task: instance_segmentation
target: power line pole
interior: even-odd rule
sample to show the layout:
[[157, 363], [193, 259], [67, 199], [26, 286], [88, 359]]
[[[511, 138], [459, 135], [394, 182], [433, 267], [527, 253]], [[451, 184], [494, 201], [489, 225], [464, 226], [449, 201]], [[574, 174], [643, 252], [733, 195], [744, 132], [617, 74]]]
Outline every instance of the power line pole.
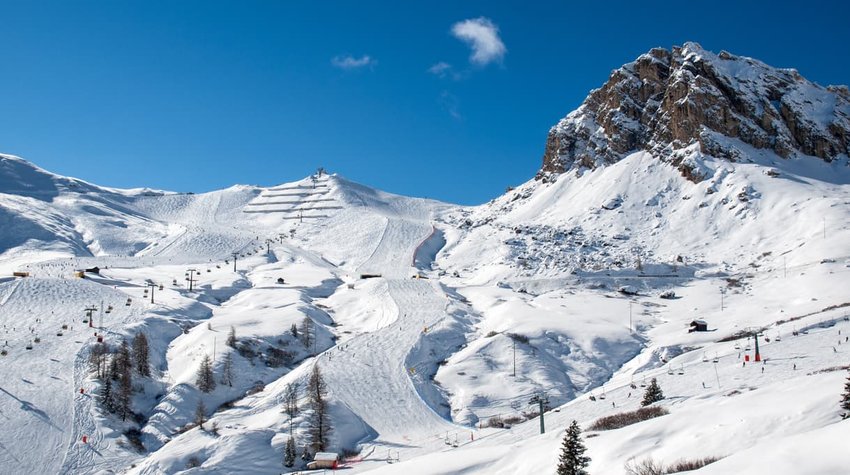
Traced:
[[154, 293], [156, 286], [156, 284], [152, 282], [149, 283], [145, 285], [148, 287], [150, 287], [151, 293], [151, 298], [150, 303], [153, 304], [154, 304]]
[[548, 397], [545, 393], [541, 392], [540, 393], [532, 397], [528, 403], [532, 405], [536, 403], [539, 404], [540, 426], [540, 433], [545, 434], [544, 412], [544, 405], [549, 403]]
[[189, 283], [189, 291], [191, 292], [193, 289], [193, 283], [198, 279], [194, 279], [194, 274], [199, 271], [193, 268], [191, 268], [186, 271], [189, 273], [189, 277], [187, 279]]
[[631, 299], [629, 302], [629, 326], [630, 332], [631, 334], [633, 332], [632, 327], [633, 329], [632, 316], [632, 306], [633, 302]]
[[233, 257], [233, 271], [236, 272], [236, 265], [238, 253], [236, 252], [234, 252], [232, 253]]
[[725, 310], [724, 309], [724, 298], [725, 292], [723, 287], [720, 287], [721, 301], [721, 311]]
[[94, 327], [93, 322], [93, 312], [97, 311], [97, 307], [95, 306], [89, 306], [91, 307], [87, 307], [83, 310], [86, 312], [87, 320], [88, 318], [89, 327]]

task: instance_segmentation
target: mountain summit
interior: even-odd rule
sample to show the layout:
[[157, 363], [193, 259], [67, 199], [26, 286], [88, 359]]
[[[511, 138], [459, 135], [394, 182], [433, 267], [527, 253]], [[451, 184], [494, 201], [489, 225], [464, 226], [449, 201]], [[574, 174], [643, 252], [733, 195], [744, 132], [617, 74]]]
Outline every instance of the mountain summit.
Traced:
[[722, 50], [718, 55], [705, 50], [696, 42], [670, 49], [656, 48], [614, 71], [604, 86], [592, 91], [580, 107], [568, 115], [550, 130], [538, 179], [550, 179], [559, 174], [574, 169], [591, 168], [618, 161], [632, 152], [643, 150], [678, 167], [684, 176], [697, 183], [704, 179], [697, 161], [702, 154], [735, 161], [746, 159], [746, 146], [771, 150], [781, 157], [813, 156], [829, 162], [849, 153], [850, 145], [850, 92], [846, 86], [820, 86], [802, 77], [796, 70], [774, 68], [752, 58], [737, 56]]

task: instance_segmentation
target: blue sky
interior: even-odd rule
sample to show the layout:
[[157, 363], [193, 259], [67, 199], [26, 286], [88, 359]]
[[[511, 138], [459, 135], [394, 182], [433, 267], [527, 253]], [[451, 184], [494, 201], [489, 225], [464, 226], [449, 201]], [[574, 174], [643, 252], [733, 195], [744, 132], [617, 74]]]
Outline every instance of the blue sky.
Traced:
[[49, 170], [109, 186], [158, 188], [202, 192], [238, 183], [268, 185], [299, 179], [319, 167], [388, 191], [467, 204], [479, 204], [532, 177], [539, 167], [547, 131], [555, 122], [579, 105], [590, 89], [601, 86], [611, 71], [655, 46], [668, 47], [692, 39], [708, 49], [756, 57], [775, 66], [797, 68], [804, 76], [823, 85], [849, 83], [850, 8], [842, 1], [774, 2], [573, 2], [425, 1], [349, 2], [303, 1], [0, 1], [0, 151], [19, 155]]

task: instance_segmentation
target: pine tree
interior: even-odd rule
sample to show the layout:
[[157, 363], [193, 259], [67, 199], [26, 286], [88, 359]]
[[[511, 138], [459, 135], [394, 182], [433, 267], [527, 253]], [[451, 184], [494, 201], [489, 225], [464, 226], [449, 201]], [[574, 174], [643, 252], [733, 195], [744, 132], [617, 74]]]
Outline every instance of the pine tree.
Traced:
[[850, 417], [850, 374], [847, 379], [847, 383], [845, 385], [845, 391], [842, 397], [841, 406], [843, 410], [849, 411], [842, 416], [846, 419]]
[[203, 425], [206, 421], [206, 414], [207, 410], [204, 403], [202, 399], [199, 399], [196, 408], [195, 412], [194, 419], [195, 424], [203, 430]]
[[198, 370], [196, 381], [196, 387], [203, 392], [208, 393], [216, 388], [216, 384], [213, 372], [211, 359], [209, 355], [204, 355]]
[[295, 338], [298, 338], [298, 331], [297, 327], [295, 323], [292, 323], [290, 330], [291, 335]]
[[228, 336], [225, 343], [229, 346], [233, 348], [236, 348], [237, 340], [234, 326], [231, 326], [230, 329]]
[[284, 410], [291, 420], [293, 418], [298, 414], [298, 398], [299, 384], [295, 382], [286, 385], [284, 391]]
[[566, 432], [563, 440], [561, 453], [557, 470], [557, 475], [587, 475], [586, 468], [591, 460], [590, 457], [584, 455], [586, 448], [581, 438], [581, 430], [577, 422], [574, 419]]
[[107, 368], [104, 372], [103, 381], [100, 392], [100, 402], [104, 409], [111, 413], [115, 412], [113, 388], [113, 379], [110, 370]]
[[132, 398], [132, 368], [128, 364], [122, 367], [122, 372], [118, 380], [118, 387], [116, 393], [116, 411], [121, 415], [122, 420], [126, 420], [127, 416], [132, 412], [131, 408]]
[[313, 322], [309, 317], [305, 317], [302, 322], [299, 330], [300, 336], [301, 341], [305, 348], [309, 349], [313, 342]]
[[136, 369], [139, 375], [146, 377], [150, 377], [149, 350], [148, 341], [145, 334], [140, 332], [134, 338], [132, 343], [133, 357]]
[[318, 365], [314, 365], [308, 384], [308, 388], [310, 407], [312, 411], [309, 421], [309, 432], [311, 439], [311, 447], [315, 453], [322, 451], [327, 447], [332, 430], [328, 408], [326, 399], [327, 395], [327, 386], [323, 379]]
[[643, 399], [641, 403], [642, 406], [647, 406], [664, 399], [663, 393], [660, 387], [657, 382], [657, 378], [652, 378], [650, 383], [645, 392]]
[[230, 352], [225, 354], [224, 359], [222, 366], [222, 373], [220, 381], [221, 385], [226, 385], [232, 387], [233, 372], [232, 365], [232, 356]]
[[294, 466], [296, 457], [296, 449], [294, 437], [290, 437], [286, 442], [284, 458], [284, 466], [288, 468]]
[[130, 347], [126, 339], [123, 340], [116, 353], [116, 363], [119, 373], [119, 377], [125, 373], [132, 371], [133, 364]]
[[89, 358], [90, 370], [95, 373], [95, 377], [102, 380], [104, 379], [108, 368], [108, 355], [110, 351], [109, 347], [104, 343], [96, 343], [91, 349]]

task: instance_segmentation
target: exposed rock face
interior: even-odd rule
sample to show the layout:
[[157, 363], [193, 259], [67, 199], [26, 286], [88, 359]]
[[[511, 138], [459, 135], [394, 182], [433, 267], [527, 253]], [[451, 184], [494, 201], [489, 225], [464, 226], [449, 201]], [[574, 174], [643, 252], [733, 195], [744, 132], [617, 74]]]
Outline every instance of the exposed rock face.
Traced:
[[591, 168], [617, 161], [633, 151], [644, 150], [679, 167], [685, 177], [697, 182], [702, 178], [692, 165], [693, 155], [702, 154], [733, 160], [743, 157], [731, 137], [758, 149], [769, 149], [786, 158], [802, 154], [830, 161], [850, 153], [850, 94], [846, 86], [821, 87], [805, 79], [792, 69], [777, 69], [753, 59], [722, 52], [716, 56], [692, 42], [671, 50], [656, 48], [614, 71], [602, 88], [592, 91], [584, 103], [550, 130], [538, 179], [546, 179], [572, 169]]

